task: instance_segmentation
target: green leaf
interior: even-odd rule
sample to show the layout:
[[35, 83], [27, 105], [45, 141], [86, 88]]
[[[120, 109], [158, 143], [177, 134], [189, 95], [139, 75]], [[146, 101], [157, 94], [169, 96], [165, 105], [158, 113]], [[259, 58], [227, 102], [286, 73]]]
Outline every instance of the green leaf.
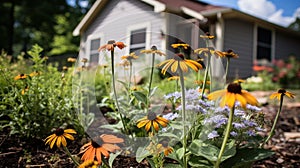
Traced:
[[216, 161], [219, 153], [219, 148], [216, 147], [216, 146], [209, 144], [207, 144], [199, 140], [194, 140], [188, 148], [191, 153], [196, 155], [197, 156], [201, 156], [211, 161]]
[[108, 161], [110, 167], [112, 167], [113, 162], [117, 156], [122, 152], [120, 151], [119, 151], [115, 153], [111, 153]]
[[150, 92], [149, 97], [152, 97], [155, 93], [158, 87], [157, 86], [153, 88], [152, 88]]
[[147, 101], [147, 99], [146, 95], [141, 92], [137, 91], [133, 91], [135, 92], [132, 92], [132, 94], [138, 101], [145, 102]]
[[238, 167], [242, 167], [249, 164], [249, 163], [267, 158], [274, 154], [274, 152], [269, 150], [264, 149], [252, 148], [241, 148], [243, 149], [238, 149], [235, 156], [229, 159], [222, 163], [222, 167], [224, 166], [225, 168]]
[[181, 168], [183, 167], [179, 164], [174, 164], [168, 163], [170, 164], [166, 164], [165, 163], [164, 168]]
[[181, 160], [182, 159], [184, 155], [184, 151], [183, 147], [181, 148], [180, 148], [176, 150], [176, 154], [177, 158]]
[[145, 147], [140, 147], [137, 149], [136, 156], [136, 161], [139, 163], [146, 158], [146, 157], [151, 155], [151, 154], [147, 149], [146, 151]]
[[203, 157], [197, 156], [193, 156], [189, 158], [189, 162], [188, 162], [190, 166], [194, 167], [209, 168], [213, 167], [213, 166], [208, 160]]
[[160, 136], [165, 137], [176, 138], [174, 139], [180, 141], [180, 138], [178, 137], [179, 136], [172, 133], [161, 133]]

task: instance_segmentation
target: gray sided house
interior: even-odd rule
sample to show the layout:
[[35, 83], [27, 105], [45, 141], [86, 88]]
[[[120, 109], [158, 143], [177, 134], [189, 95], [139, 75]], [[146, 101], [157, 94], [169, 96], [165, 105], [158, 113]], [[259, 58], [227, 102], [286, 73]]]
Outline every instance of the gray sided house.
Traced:
[[[253, 74], [252, 67], [254, 63], [266, 63], [270, 64], [277, 59], [285, 59], [292, 55], [300, 59], [300, 33], [274, 24], [231, 8], [211, 5], [206, 3], [194, 0], [97, 0], [89, 11], [72, 33], [76, 36], [80, 35], [81, 39], [79, 57], [89, 59], [91, 64], [101, 64], [104, 59], [99, 56], [98, 47], [107, 43], [107, 41], [113, 39], [117, 41], [121, 41], [129, 45], [118, 55], [126, 55], [133, 51], [138, 51], [142, 49], [150, 49], [152, 45], [156, 45], [158, 49], [170, 54], [174, 52], [170, 45], [179, 41], [185, 42], [191, 45], [192, 49], [201, 47], [205, 47], [205, 43], [198, 35], [208, 32], [216, 37], [212, 43], [217, 50], [224, 51], [231, 49], [239, 55], [239, 59], [232, 59], [229, 73], [233, 78], [238, 74], [240, 78], [248, 77]], [[140, 66], [143, 67], [147, 62], [149, 57], [145, 57]]]

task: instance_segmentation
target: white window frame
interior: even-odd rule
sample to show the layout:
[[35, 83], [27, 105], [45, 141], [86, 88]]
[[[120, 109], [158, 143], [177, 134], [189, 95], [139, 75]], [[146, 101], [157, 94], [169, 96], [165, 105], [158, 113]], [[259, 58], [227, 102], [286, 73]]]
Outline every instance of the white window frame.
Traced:
[[141, 23], [129, 26], [127, 28], [126, 34], [128, 38], [126, 40], [126, 44], [128, 44], [128, 47], [126, 47], [126, 53], [128, 53], [129, 55], [130, 50], [131, 46], [130, 48], [131, 35], [131, 31], [133, 31], [141, 29], [146, 29], [146, 36], [145, 45], [145, 49], [150, 49], [151, 32], [151, 23], [149, 22], [143, 22], [145, 23]]
[[[86, 44], [87, 48], [86, 46], [87, 53], [86, 51], [87, 55], [88, 63], [90, 63], [91, 55], [92, 54], [90, 49], [91, 47], [91, 41], [96, 39], [100, 39], [100, 45], [99, 47], [105, 44], [103, 44], [104, 38], [104, 34], [102, 33], [95, 33], [97, 34], [92, 34], [87, 37], [87, 46]], [[99, 60], [97, 64], [100, 64], [100, 59], [101, 61], [100, 57]]]
[[254, 25], [253, 36], [254, 36], [253, 39], [253, 63], [260, 63], [260, 62], [257, 58], [257, 43], [258, 37], [257, 39], [258, 31], [258, 27], [260, 27], [271, 31], [271, 39], [272, 37], [271, 42], [271, 62], [267, 62], [271, 64], [275, 59], [275, 51], [276, 33], [274, 29], [266, 27], [261, 25], [256, 24]]

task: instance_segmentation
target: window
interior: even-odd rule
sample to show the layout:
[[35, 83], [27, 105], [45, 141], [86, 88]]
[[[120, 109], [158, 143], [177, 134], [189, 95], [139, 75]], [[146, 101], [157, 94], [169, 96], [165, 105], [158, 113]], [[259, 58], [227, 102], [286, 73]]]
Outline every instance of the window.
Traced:
[[264, 28], [258, 27], [257, 30], [257, 39], [256, 54], [256, 58], [258, 61], [267, 60], [269, 62], [273, 61], [272, 60], [272, 31]]
[[133, 52], [137, 50], [145, 49], [146, 47], [146, 28], [143, 28], [141, 29], [130, 31], [130, 48], [129, 53]]
[[103, 34], [93, 34], [89, 36], [88, 35], [87, 42], [87, 57], [89, 61], [90, 66], [91, 65], [95, 65], [99, 64], [99, 59], [100, 61], [98, 49], [101, 45], [101, 39], [103, 39]]
[[126, 44], [128, 44], [128, 47], [126, 47], [126, 53], [136, 52], [136, 54], [139, 54], [138, 51], [144, 49], [149, 49], [150, 47], [150, 42], [151, 34], [146, 32], [150, 32], [151, 31], [150, 28], [151, 26], [150, 22], [145, 22], [141, 23], [128, 26], [127, 29], [127, 37], [130, 37], [126, 39]]
[[99, 62], [99, 54], [98, 49], [100, 46], [100, 38], [96, 39], [91, 40], [90, 49], [90, 60], [89, 62], [93, 65], [98, 64]]

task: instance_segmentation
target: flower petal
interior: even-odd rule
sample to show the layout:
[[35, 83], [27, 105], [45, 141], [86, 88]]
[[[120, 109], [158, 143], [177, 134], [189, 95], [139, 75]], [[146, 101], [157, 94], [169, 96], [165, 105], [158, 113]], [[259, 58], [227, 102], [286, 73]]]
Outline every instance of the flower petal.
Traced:
[[152, 123], [152, 121], [150, 121], [146, 124], [145, 128], [147, 132], [150, 130]]
[[235, 97], [236, 94], [235, 93], [227, 92], [226, 95], [225, 99], [225, 103], [231, 108], [234, 106], [236, 99], [236, 95]]
[[158, 131], [159, 129], [159, 125], [155, 120], [151, 122], [153, 123], [152, 124], [155, 130]]
[[258, 102], [256, 98], [248, 92], [244, 90], [240, 91], [242, 92], [242, 95], [246, 100], [249, 104], [256, 106], [258, 105]]
[[237, 100], [240, 102], [241, 106], [241, 107], [246, 108], [247, 101], [246, 100], [241, 94], [235, 94]]
[[217, 90], [219, 91], [215, 91], [209, 94], [207, 97], [209, 100], [216, 100], [224, 96], [226, 92], [226, 90]]
[[50, 145], [51, 150], [52, 149], [58, 137], [59, 136], [55, 136]]
[[102, 138], [103, 142], [108, 143], [121, 143], [125, 141], [121, 138], [116, 137], [118, 136], [112, 135], [102, 134], [104, 135], [99, 136]]
[[71, 129], [68, 129], [64, 130], [64, 133], [71, 133], [76, 134], [77, 132], [75, 130]]

